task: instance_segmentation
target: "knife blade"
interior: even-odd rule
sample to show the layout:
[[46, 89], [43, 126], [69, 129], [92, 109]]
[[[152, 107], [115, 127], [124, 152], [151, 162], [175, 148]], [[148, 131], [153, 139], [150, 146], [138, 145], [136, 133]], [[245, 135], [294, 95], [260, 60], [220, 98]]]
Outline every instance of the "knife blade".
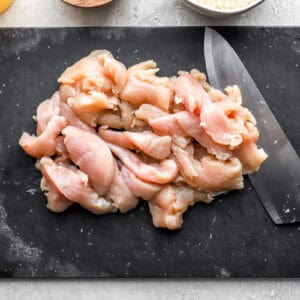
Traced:
[[250, 180], [258, 196], [269, 215], [276, 224], [283, 224], [287, 223], [300, 222], [300, 159], [288, 139], [263, 97], [250, 75], [235, 51], [225, 39], [221, 35], [211, 28], [205, 28], [204, 47], [204, 53], [207, 73], [210, 84], [216, 88], [222, 89], [229, 85], [237, 84], [240, 88], [243, 96], [243, 105], [249, 109], [255, 116], [260, 134], [259, 144], [266, 152], [269, 156], [262, 165], [258, 172], [249, 175]]

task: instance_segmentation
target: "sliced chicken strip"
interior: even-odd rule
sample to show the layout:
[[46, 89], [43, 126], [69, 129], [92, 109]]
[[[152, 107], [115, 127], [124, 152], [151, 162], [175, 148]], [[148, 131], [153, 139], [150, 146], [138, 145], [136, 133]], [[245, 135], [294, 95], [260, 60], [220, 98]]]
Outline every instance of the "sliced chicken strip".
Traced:
[[55, 154], [56, 150], [56, 139], [59, 134], [63, 128], [67, 126], [67, 123], [64, 117], [54, 115], [50, 120], [47, 125], [46, 129], [37, 137], [33, 135], [29, 135], [28, 133], [23, 133], [19, 141], [20, 145], [26, 153], [33, 157], [38, 158], [45, 156], [51, 156]]
[[139, 109], [135, 111], [135, 115], [137, 118], [142, 120], [148, 123], [151, 120], [159, 118], [167, 115], [168, 113], [157, 107], [150, 104], [142, 104], [139, 108]]
[[101, 112], [98, 115], [97, 121], [98, 125], [106, 126], [110, 128], [117, 129], [123, 129], [124, 127], [123, 121], [120, 113], [118, 112], [120, 111], [105, 110]]
[[96, 130], [92, 127], [86, 124], [78, 118], [69, 106], [68, 104], [64, 103], [61, 100], [60, 105], [60, 113], [66, 120], [68, 125], [77, 127], [88, 132], [96, 134]]
[[158, 164], [152, 163], [154, 164], [146, 164], [141, 161], [134, 153], [126, 149], [120, 147], [113, 144], [107, 143], [113, 153], [117, 156], [126, 167], [138, 177], [143, 180], [155, 183], [162, 184], [168, 183], [174, 179], [178, 173], [178, 168], [175, 162], [169, 159], [165, 160]]
[[102, 52], [102, 53], [96, 56], [98, 60], [103, 67], [103, 71], [105, 75], [106, 76], [111, 79], [117, 88], [118, 89], [113, 92], [118, 93], [123, 90], [126, 84], [128, 75], [127, 72], [125, 65], [113, 58], [112, 55], [104, 52]]
[[72, 109], [77, 115], [81, 115], [83, 113], [97, 113], [105, 109], [113, 109], [118, 103], [115, 99], [114, 97], [110, 98], [104, 93], [102, 92], [91, 92], [88, 94], [84, 94], [82, 93], [73, 98], [69, 98], [68, 103], [69, 105]]
[[175, 96], [175, 101], [184, 104], [188, 112], [195, 114], [200, 115], [200, 124], [216, 143], [223, 145], [228, 145], [233, 148], [238, 146], [242, 141], [241, 135], [234, 129], [229, 120], [220, 108], [212, 102], [208, 94], [197, 80], [194, 79], [192, 75], [186, 72], [179, 72], [180, 76], [176, 79], [174, 84]]
[[138, 204], [139, 200], [132, 192], [127, 184], [118, 167], [116, 163], [115, 164], [115, 172], [113, 180], [109, 189], [105, 197], [107, 199], [113, 202], [113, 205], [120, 210], [121, 213], [124, 213], [135, 208]]
[[210, 154], [215, 155], [218, 159], [222, 160], [226, 160], [232, 156], [232, 153], [227, 146], [216, 143], [205, 131], [200, 125], [200, 120], [199, 116], [191, 114], [187, 112], [181, 112], [176, 114], [176, 117], [180, 127], [187, 134], [195, 139], [199, 143], [204, 147], [205, 147]]
[[241, 189], [243, 186], [242, 165], [237, 158], [231, 158], [226, 161], [222, 161], [215, 159], [210, 156], [205, 156], [200, 160], [195, 159], [193, 156], [186, 151], [174, 145], [173, 145], [172, 149], [178, 163], [181, 175], [182, 175], [187, 183], [192, 186], [207, 191], [225, 191], [237, 189]]
[[145, 125], [145, 123], [141, 120], [137, 119], [135, 116], [135, 109], [133, 105], [125, 101], [120, 101], [119, 106], [121, 114], [121, 116], [123, 124], [123, 128], [124, 128], [127, 130], [132, 130], [132, 128], [136, 127], [140, 127]]
[[262, 163], [266, 160], [268, 156], [263, 149], [258, 149], [257, 145], [252, 141], [244, 141], [238, 148], [234, 150], [233, 155], [239, 159], [243, 166], [243, 174], [250, 174], [255, 172], [258, 171]]
[[77, 93], [76, 88], [74, 86], [66, 84], [61, 84], [59, 90], [59, 92], [61, 100], [62, 101], [65, 103], [67, 103], [68, 99], [76, 97]]
[[153, 200], [149, 201], [149, 206], [154, 226], [163, 228], [167, 228], [171, 230], [175, 230], [180, 228], [183, 223], [183, 214], [188, 208], [190, 206], [194, 205], [198, 201], [202, 201], [207, 203], [211, 202], [212, 198], [209, 194], [187, 186], [180, 186], [166, 185], [163, 190], [160, 191]]
[[80, 170], [76, 170], [59, 165], [56, 164], [51, 158], [47, 157], [43, 157], [40, 161], [41, 171], [43, 175], [52, 186], [53, 186], [62, 194], [68, 199], [79, 204], [90, 211], [96, 214], [103, 214], [117, 211], [111, 202], [98, 195], [95, 190], [91, 188], [88, 182], [88, 176]]
[[159, 118], [153, 119], [149, 121], [149, 124], [155, 133], [159, 135], [181, 136], [186, 137], [188, 136], [182, 129], [179, 125], [176, 115], [177, 114], [170, 114]]
[[55, 161], [56, 163], [60, 163], [69, 162], [70, 159], [69, 156], [67, 149], [64, 143], [64, 137], [60, 135], [60, 136], [57, 137], [56, 142], [56, 156]]
[[103, 68], [99, 63], [96, 57], [88, 56], [81, 59], [71, 66], [66, 69], [61, 75], [58, 79], [58, 82], [63, 84], [74, 85], [77, 83], [81, 84], [77, 87], [84, 91], [95, 90], [95, 88], [105, 91], [111, 89], [112, 85], [111, 81], [105, 76]]
[[208, 97], [200, 83], [193, 77], [190, 73], [181, 71], [176, 79], [174, 83], [173, 88], [175, 92], [175, 97], [174, 101], [177, 103], [183, 103], [187, 111], [193, 114], [200, 115], [203, 99], [203, 97]]
[[145, 200], [149, 200], [153, 199], [158, 192], [164, 187], [164, 185], [156, 184], [147, 182], [140, 179], [133, 173], [127, 168], [124, 166], [122, 166], [121, 171], [121, 173], [127, 185], [133, 194], [137, 197], [141, 198]]
[[121, 93], [121, 98], [137, 106], [138, 106], [144, 103], [148, 103], [158, 107], [166, 111], [169, 109], [170, 103], [172, 96], [172, 92], [170, 86], [170, 80], [167, 78], [160, 78], [154, 75], [160, 70], [156, 68], [156, 64], [152, 61], [147, 61], [140, 64], [134, 66], [128, 69], [128, 79], [125, 87]]
[[73, 204], [75, 203], [69, 200], [64, 196], [53, 186], [47, 181], [45, 177], [42, 177], [40, 185], [41, 189], [44, 193], [46, 197], [48, 202], [47, 204], [47, 208], [51, 211], [57, 213], [63, 212], [64, 211]]
[[105, 93], [93, 91], [88, 94], [80, 93], [74, 98], [68, 98], [68, 104], [76, 115], [81, 120], [88, 125], [95, 127], [97, 126], [98, 113], [106, 109], [113, 109], [119, 102], [113, 97], [109, 98]]
[[214, 141], [222, 145], [228, 145], [232, 149], [233, 149], [240, 145], [243, 139], [239, 131], [234, 128], [231, 124], [229, 120], [224, 113], [217, 105], [213, 103], [209, 100], [205, 100], [202, 106], [201, 115], [201, 121], [200, 125], [203, 127], [207, 134], [211, 136]]
[[40, 135], [46, 128], [48, 123], [52, 116], [57, 115], [59, 115], [60, 111], [59, 103], [60, 101], [59, 92], [55, 92], [51, 98], [42, 102], [38, 107], [37, 109], [37, 113], [36, 117], [37, 121], [37, 135]]
[[151, 157], [160, 160], [164, 160], [170, 155], [171, 151], [171, 137], [167, 136], [162, 137], [155, 134], [150, 131], [136, 132], [127, 132], [125, 131], [121, 132], [99, 128], [99, 134], [106, 142], [115, 144], [123, 148], [140, 150]]
[[98, 136], [73, 126], [67, 126], [62, 132], [65, 137], [64, 142], [69, 153], [71, 160], [84, 172], [89, 176], [91, 184], [100, 196], [105, 195], [109, 188], [112, 182], [115, 171], [114, 164], [114, 160], [111, 151], [102, 139]]

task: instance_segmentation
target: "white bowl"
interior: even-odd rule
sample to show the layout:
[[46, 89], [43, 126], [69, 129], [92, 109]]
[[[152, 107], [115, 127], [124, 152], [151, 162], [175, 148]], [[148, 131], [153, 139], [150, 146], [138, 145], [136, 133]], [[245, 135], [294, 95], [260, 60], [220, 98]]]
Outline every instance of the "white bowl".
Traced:
[[251, 9], [265, 1], [266, 0], [257, 0], [255, 1], [249, 5], [235, 10], [224, 10], [214, 9], [207, 6], [201, 4], [196, 0], [184, 0], [187, 6], [199, 13], [205, 15], [212, 17], [221, 18], [227, 17], [243, 13]]

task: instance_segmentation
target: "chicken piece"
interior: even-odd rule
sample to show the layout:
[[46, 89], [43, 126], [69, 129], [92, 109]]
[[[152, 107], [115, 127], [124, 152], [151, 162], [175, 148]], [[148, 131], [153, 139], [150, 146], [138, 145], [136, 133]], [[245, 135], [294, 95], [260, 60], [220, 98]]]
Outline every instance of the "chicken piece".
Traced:
[[137, 197], [133, 194], [126, 182], [119, 169], [117, 165], [117, 163], [115, 163], [115, 172], [113, 180], [109, 189], [105, 197], [109, 200], [112, 201], [114, 206], [119, 209], [121, 213], [124, 213], [135, 208], [137, 205], [139, 201]]
[[176, 79], [174, 83], [173, 88], [175, 92], [175, 97], [174, 99], [175, 103], [183, 103], [187, 111], [193, 114], [199, 115], [201, 111], [202, 102], [204, 97], [208, 97], [200, 83], [193, 77], [190, 73], [181, 71]]
[[26, 153], [33, 157], [38, 158], [45, 156], [51, 156], [55, 154], [56, 150], [56, 139], [59, 134], [63, 128], [67, 126], [67, 123], [64, 117], [54, 115], [52, 116], [45, 129], [41, 134], [37, 137], [33, 135], [29, 135], [27, 132], [23, 133], [19, 141], [19, 144], [23, 149]]
[[76, 84], [77, 89], [82, 90], [80, 91], [87, 92], [93, 90], [101, 91], [106, 92], [112, 90], [112, 83], [110, 79], [105, 76], [103, 68], [99, 63], [97, 58], [93, 56], [88, 56], [81, 59], [71, 66], [66, 69], [63, 73], [58, 79], [58, 82], [61, 83], [70, 85], [74, 86]]
[[76, 115], [79, 118], [85, 123], [93, 127], [97, 126], [98, 113], [106, 109], [112, 109], [118, 104], [118, 100], [114, 97], [108, 98], [105, 93], [93, 91], [88, 94], [81, 93], [74, 98], [68, 98], [68, 104]]
[[142, 104], [139, 108], [139, 109], [135, 111], [135, 115], [137, 118], [142, 120], [146, 122], [147, 123], [151, 120], [159, 118], [167, 115], [168, 113], [150, 104]]
[[106, 142], [115, 144], [123, 148], [132, 149], [138, 150], [143, 152], [153, 158], [160, 160], [164, 160], [170, 155], [171, 151], [171, 137], [167, 136], [162, 137], [155, 134], [150, 131], [136, 132], [121, 132], [100, 128], [99, 133], [100, 137], [104, 139]]
[[237, 147], [242, 141], [241, 135], [234, 129], [229, 120], [220, 108], [212, 102], [208, 94], [197, 80], [194, 79], [192, 75], [186, 72], [179, 72], [180, 76], [176, 80], [174, 84], [175, 96], [175, 102], [179, 103], [183, 103], [189, 113], [200, 115], [201, 124], [200, 124], [216, 143], [223, 145], [228, 145], [232, 148]]
[[232, 156], [232, 154], [228, 147], [217, 143], [201, 128], [200, 124], [200, 120], [199, 116], [191, 114], [185, 111], [186, 112], [180, 112], [155, 119], [151, 120], [148, 124], [153, 128], [154, 132], [160, 135], [169, 135], [173, 136], [174, 144], [180, 145], [183, 149], [189, 141], [187, 138], [189, 136], [194, 138], [202, 145], [207, 148], [208, 152], [214, 155], [219, 159], [225, 160]]
[[239, 159], [243, 166], [243, 174], [251, 174], [259, 170], [260, 167], [262, 163], [266, 160], [268, 156], [263, 149], [258, 149], [257, 145], [254, 142], [244, 141], [238, 148], [234, 150], [233, 155]]
[[37, 136], [41, 134], [46, 128], [48, 123], [52, 116], [57, 115], [59, 115], [60, 111], [59, 103], [60, 101], [59, 93], [55, 92], [51, 98], [40, 103], [37, 109], [37, 113], [36, 117], [37, 121]]
[[145, 200], [149, 200], [153, 199], [158, 192], [164, 187], [163, 185], [147, 182], [140, 179], [133, 173], [127, 168], [124, 166], [122, 166], [121, 171], [121, 173], [127, 185], [133, 194], [137, 197], [141, 198]]
[[167, 228], [171, 230], [175, 230], [180, 228], [183, 223], [183, 214], [188, 208], [190, 206], [194, 205], [198, 201], [202, 201], [208, 203], [212, 200], [211, 196], [209, 194], [187, 186], [180, 186], [166, 185], [156, 196], [153, 200], [149, 201], [149, 206], [152, 217], [153, 223], [155, 227]]
[[208, 93], [209, 96], [212, 102], [219, 102], [225, 99], [226, 99], [227, 96], [221, 91], [212, 87], [210, 87], [210, 88], [207, 93]]
[[113, 144], [107, 144], [116, 157], [117, 156], [126, 167], [138, 177], [143, 180], [148, 181], [154, 183], [163, 184], [167, 183], [171, 181], [175, 178], [178, 173], [178, 168], [175, 162], [169, 159], [165, 160], [160, 163], [147, 164], [142, 162], [134, 153], [126, 149], [120, 147]]
[[215, 155], [218, 159], [222, 160], [226, 160], [232, 156], [232, 153], [227, 146], [222, 145], [215, 142], [205, 131], [200, 125], [200, 120], [199, 116], [191, 114], [187, 112], [180, 112], [176, 114], [177, 121], [180, 127], [184, 132], [195, 139], [200, 144], [207, 149], [208, 153]]
[[74, 86], [67, 84], [61, 84], [59, 90], [59, 92], [61, 100], [62, 101], [65, 103], [67, 103], [68, 99], [76, 97], [77, 93], [76, 88]]
[[205, 91], [209, 91], [211, 87], [210, 86], [207, 81], [207, 77], [206, 77], [205, 73], [200, 72], [198, 69], [192, 69], [190, 72], [190, 73], [193, 77], [193, 78], [199, 82], [204, 89]]
[[135, 109], [132, 104], [129, 103], [125, 101], [120, 101], [119, 106], [120, 111], [123, 124], [123, 128], [124, 128], [127, 130], [129, 130], [133, 128], [134, 127], [138, 127], [143, 126], [146, 124], [144, 122], [136, 118], [134, 112], [135, 114]]
[[101, 112], [98, 115], [97, 121], [98, 125], [106, 126], [110, 128], [117, 129], [123, 129], [124, 127], [123, 121], [121, 115], [119, 111], [105, 110]]
[[230, 121], [226, 116], [222, 110], [216, 105], [209, 100], [208, 100], [203, 103], [201, 113], [201, 121], [200, 125], [203, 127], [207, 134], [211, 136], [214, 141], [222, 145], [228, 145], [229, 149], [233, 149], [242, 143], [243, 140], [239, 130], [235, 130]]
[[156, 67], [156, 63], [152, 61], [148, 61], [135, 65], [128, 69], [128, 77], [127, 82], [124, 88], [121, 93], [121, 98], [131, 103], [136, 106], [146, 103], [148, 103], [158, 107], [168, 112], [172, 96], [172, 91], [170, 87], [170, 79], [165, 77], [161, 78], [154, 75], [160, 70]]
[[56, 157], [54, 161], [59, 164], [62, 163], [69, 162], [70, 159], [69, 156], [67, 149], [64, 143], [64, 137], [62, 136], [58, 136], [56, 140]]
[[64, 211], [74, 203], [66, 198], [53, 186], [47, 181], [45, 177], [42, 177], [40, 185], [41, 189], [44, 193], [46, 197], [48, 202], [47, 204], [47, 208], [51, 211], [57, 213], [63, 212]]
[[180, 172], [183, 177], [188, 184], [194, 187], [207, 191], [221, 192], [231, 190], [243, 188], [242, 165], [237, 158], [231, 158], [226, 161], [217, 160], [210, 156], [205, 156], [200, 160], [195, 159], [190, 153], [174, 145], [173, 144], [172, 149], [177, 161]]
[[40, 161], [41, 171], [43, 175], [50, 184], [57, 190], [66, 198], [74, 202], [79, 203], [83, 207], [96, 214], [103, 214], [117, 211], [111, 202], [98, 195], [91, 187], [88, 182], [88, 176], [80, 170], [66, 167], [61, 165], [57, 165], [51, 158], [47, 157], [43, 157]]
[[98, 60], [103, 67], [103, 71], [106, 77], [110, 78], [111, 80], [114, 84], [117, 89], [113, 89], [115, 94], [117, 94], [124, 89], [125, 86], [127, 81], [127, 70], [125, 66], [125, 65], [113, 58], [113, 56], [109, 53], [103, 51], [97, 55], [96, 56]]
[[82, 93], [73, 98], [69, 98], [68, 103], [68, 104], [72, 109], [74, 111], [76, 115], [80, 115], [83, 113], [97, 113], [105, 109], [112, 109], [118, 104], [118, 100], [114, 97], [108, 98], [107, 95], [101, 92], [91, 92], [88, 94], [82, 94]]
[[[88, 56], [79, 60], [71, 66], [66, 69], [61, 75], [58, 79], [58, 82], [61, 83], [72, 85], [72, 86], [81, 81], [83, 89], [84, 90], [88, 89], [89, 91], [88, 85], [91, 85], [97, 88], [103, 88], [103, 92], [111, 89], [112, 84], [110, 79], [105, 77], [103, 67], [99, 63], [97, 58], [93, 56]], [[86, 85], [86, 88], [83, 87]]]
[[68, 104], [64, 103], [61, 100], [60, 105], [60, 113], [66, 120], [68, 125], [77, 127], [85, 131], [96, 134], [96, 130], [90, 126], [86, 124], [78, 118], [69, 106]]
[[114, 160], [111, 151], [100, 137], [96, 135], [73, 126], [67, 126], [62, 132], [65, 137], [64, 142], [69, 153], [71, 159], [83, 172], [87, 174], [93, 187], [97, 192], [101, 196], [106, 194], [112, 182], [115, 171], [114, 164]]
[[181, 128], [178, 123], [177, 117], [176, 114], [170, 114], [159, 118], [153, 119], [149, 121], [149, 124], [155, 133], [159, 135], [181, 136], [186, 137], [188, 136]]

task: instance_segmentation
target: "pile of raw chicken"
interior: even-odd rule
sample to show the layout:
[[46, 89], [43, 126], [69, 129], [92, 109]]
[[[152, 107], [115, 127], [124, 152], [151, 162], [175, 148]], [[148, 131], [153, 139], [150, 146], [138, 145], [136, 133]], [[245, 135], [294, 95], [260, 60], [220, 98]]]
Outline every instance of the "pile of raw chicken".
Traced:
[[210, 203], [217, 194], [243, 188], [243, 175], [257, 171], [267, 156], [263, 149], [258, 149], [256, 143], [259, 135], [255, 119], [248, 109], [242, 106], [242, 98], [238, 86], [227, 87], [224, 93], [211, 87], [206, 81], [205, 75], [196, 70], [189, 72], [179, 72], [178, 78], [157, 77], [158, 68], [152, 60], [146, 61], [133, 66], [128, 69], [105, 50], [93, 52], [66, 69], [59, 78], [60, 88], [50, 99], [43, 102], [38, 106], [35, 118], [37, 123], [36, 136], [24, 132], [19, 142], [26, 153], [37, 159], [36, 167], [42, 172], [41, 189], [45, 192], [48, 202], [47, 207], [54, 212], [61, 212], [76, 203], [96, 214], [112, 213], [118, 210], [123, 213], [136, 208], [140, 198], [148, 202], [154, 226], [173, 230], [181, 227], [183, 222], [182, 215], [189, 207], [200, 201]]

